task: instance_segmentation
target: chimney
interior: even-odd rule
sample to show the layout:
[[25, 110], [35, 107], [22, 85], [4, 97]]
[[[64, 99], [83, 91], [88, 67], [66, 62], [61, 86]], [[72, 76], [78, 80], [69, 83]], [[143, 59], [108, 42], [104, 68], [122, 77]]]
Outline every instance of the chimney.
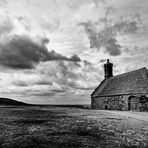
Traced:
[[109, 59], [107, 59], [107, 63], [105, 64], [104, 65], [105, 79], [107, 79], [113, 76], [113, 69], [112, 66], [113, 68], [113, 63], [111, 63], [110, 64]]

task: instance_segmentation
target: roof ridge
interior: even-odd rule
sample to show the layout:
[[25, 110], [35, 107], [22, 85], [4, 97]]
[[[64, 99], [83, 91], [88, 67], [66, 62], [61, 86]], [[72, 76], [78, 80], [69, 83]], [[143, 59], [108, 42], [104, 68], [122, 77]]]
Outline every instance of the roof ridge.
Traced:
[[124, 75], [128, 75], [126, 74], [132, 73], [137, 71], [144, 70], [148, 71], [146, 67], [144, 67], [131, 71], [124, 73], [111, 77], [109, 78], [113, 78], [118, 77]]

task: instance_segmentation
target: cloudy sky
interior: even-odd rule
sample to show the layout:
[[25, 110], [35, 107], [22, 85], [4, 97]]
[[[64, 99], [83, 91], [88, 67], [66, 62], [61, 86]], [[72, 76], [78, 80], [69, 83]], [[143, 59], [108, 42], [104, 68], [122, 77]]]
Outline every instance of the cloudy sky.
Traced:
[[108, 57], [114, 64], [114, 75], [129, 71], [143, 67], [148, 67], [148, 0], [63, 0], [0, 0], [0, 83], [0, 97], [6, 97], [30, 103], [57, 104], [75, 104], [90, 103], [90, 95], [95, 88], [104, 78], [103, 65]]

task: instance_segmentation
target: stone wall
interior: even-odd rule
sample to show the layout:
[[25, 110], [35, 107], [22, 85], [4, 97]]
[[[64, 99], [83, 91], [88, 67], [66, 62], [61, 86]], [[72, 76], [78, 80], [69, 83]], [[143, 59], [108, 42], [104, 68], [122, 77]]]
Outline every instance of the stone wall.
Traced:
[[92, 97], [91, 100], [91, 105], [92, 109], [100, 109], [117, 110], [126, 110], [143, 111], [148, 111], [148, 94], [143, 95], [147, 98], [145, 102], [141, 102], [140, 100], [141, 96], [143, 96], [142, 94], [138, 94], [136, 95], [122, 95], [108, 96]]
[[128, 99], [129, 95], [119, 95], [117, 96], [113, 96], [101, 97], [97, 97], [91, 98], [92, 104], [92, 108], [95, 109], [101, 109], [116, 110], [128, 110]]

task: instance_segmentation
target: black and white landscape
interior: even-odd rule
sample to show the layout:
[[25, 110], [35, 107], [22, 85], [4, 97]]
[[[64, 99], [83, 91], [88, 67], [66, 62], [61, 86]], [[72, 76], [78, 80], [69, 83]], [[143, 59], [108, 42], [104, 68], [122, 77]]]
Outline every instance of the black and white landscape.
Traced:
[[[148, 4], [147, 0], [0, 0], [0, 148], [40, 148], [44, 147], [53, 148], [73, 148], [126, 147], [137, 147], [144, 148], [148, 147], [148, 112], [147, 114], [148, 106], [148, 46]], [[104, 69], [104, 63], [111, 65]], [[91, 101], [94, 103], [91, 109]], [[111, 67], [111, 70], [106, 70]]]
[[29, 147], [38, 148], [85, 148], [120, 147], [126, 148], [137, 147], [148, 147], [148, 127], [148, 120], [147, 113], [140, 112], [138, 113], [136, 112], [120, 111], [92, 110], [88, 109], [88, 106], [78, 106], [73, 106], [24, 106], [26, 107], [18, 106], [6, 106], [0, 107], [0, 147], [9, 148], [31, 148]]

